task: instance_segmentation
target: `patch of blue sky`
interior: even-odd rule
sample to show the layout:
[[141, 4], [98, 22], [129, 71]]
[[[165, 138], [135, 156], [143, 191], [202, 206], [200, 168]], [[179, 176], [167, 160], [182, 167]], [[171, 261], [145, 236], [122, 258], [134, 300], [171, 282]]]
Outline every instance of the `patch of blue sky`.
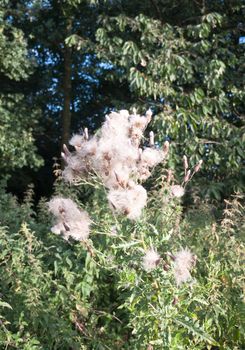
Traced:
[[239, 44], [245, 44], [245, 36], [243, 36], [239, 38]]

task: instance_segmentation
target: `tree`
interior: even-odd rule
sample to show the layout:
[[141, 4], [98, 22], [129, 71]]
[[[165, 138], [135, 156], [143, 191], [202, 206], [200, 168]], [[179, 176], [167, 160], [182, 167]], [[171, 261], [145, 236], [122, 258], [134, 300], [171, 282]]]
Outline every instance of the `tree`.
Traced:
[[166, 138], [172, 141], [173, 154], [179, 154], [173, 160], [175, 165], [181, 162], [180, 158], [185, 154], [190, 157], [193, 166], [199, 157], [204, 158], [204, 168], [199, 183], [206, 184], [204, 192], [208, 193], [219, 199], [222, 193], [226, 195], [235, 190], [244, 189], [244, 102], [243, 59], [244, 45], [239, 45], [239, 37], [244, 31], [242, 20], [244, 13], [242, 1], [223, 2], [217, 1], [156, 1], [114, 2], [107, 2], [108, 8], [100, 18], [100, 27], [97, 31], [98, 49], [98, 57], [117, 67], [113, 78], [128, 83], [136, 106], [144, 104], [151, 107], [155, 113], [155, 126], [159, 131], [158, 140], [161, 144]]
[[36, 152], [37, 150], [34, 144], [34, 128], [36, 127], [39, 114], [38, 109], [32, 108], [31, 102], [24, 98], [24, 94], [21, 93], [20, 84], [25, 82], [32, 72], [33, 68], [33, 63], [28, 57], [27, 43], [24, 37], [23, 31], [13, 25], [11, 14], [9, 11], [9, 1], [2, 1], [0, 12], [0, 21], [1, 25], [0, 34], [0, 76], [1, 80], [0, 99], [0, 148], [1, 166], [2, 172], [20, 168], [27, 165], [33, 168], [40, 166], [43, 162]]
[[[39, 154], [44, 158], [45, 164], [36, 174], [30, 173], [29, 169], [23, 174], [18, 173], [17, 178], [24, 177], [29, 181], [34, 181], [37, 187], [36, 191], [48, 195], [51, 189], [53, 181], [52, 171], [53, 157], [58, 157], [63, 143], [67, 143], [73, 131], [87, 127], [94, 129], [98, 127], [104, 110], [111, 102], [111, 94], [115, 92], [112, 83], [108, 85], [104, 78], [110, 68], [102, 66], [91, 48], [87, 44], [88, 39], [94, 38], [96, 27], [96, 13], [86, 0], [78, 9], [74, 1], [60, 3], [54, 0], [46, 1], [17, 1], [12, 0], [4, 7], [5, 17], [11, 18], [11, 25], [20, 28], [25, 44], [25, 52], [35, 64], [32, 68], [25, 80], [21, 80], [18, 84], [11, 82], [11, 91], [20, 91], [24, 94], [23, 99], [40, 111], [42, 116], [35, 128], [35, 141], [37, 145]], [[76, 31], [83, 38], [83, 45], [79, 44], [79, 49], [70, 46], [66, 39], [72, 31]], [[12, 122], [15, 123], [16, 116], [12, 112]]]

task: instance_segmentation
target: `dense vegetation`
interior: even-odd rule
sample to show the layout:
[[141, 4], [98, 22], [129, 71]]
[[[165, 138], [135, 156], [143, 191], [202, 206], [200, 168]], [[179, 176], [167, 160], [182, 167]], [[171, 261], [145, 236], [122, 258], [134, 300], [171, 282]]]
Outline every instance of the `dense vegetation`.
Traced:
[[[133, 224], [126, 219], [115, 220], [108, 209], [103, 189], [97, 188], [91, 201], [86, 207], [95, 223], [86, 245], [80, 242], [66, 242], [49, 231], [51, 224], [47, 219], [47, 209], [41, 203], [37, 214], [33, 212], [30, 199], [30, 191], [26, 200], [21, 206], [9, 195], [2, 195], [1, 214], [1, 307], [1, 331], [0, 336], [1, 348], [14, 349], [172, 349], [210, 349], [241, 350], [244, 343], [244, 326], [243, 322], [244, 306], [242, 297], [243, 279], [242, 259], [244, 248], [242, 241], [245, 226], [240, 224], [244, 216], [244, 208], [240, 205], [241, 198], [236, 197], [228, 204], [222, 220], [217, 223], [209, 206], [203, 204], [201, 209], [189, 208], [183, 220], [181, 206], [174, 200], [169, 204], [164, 203], [163, 190], [152, 191], [149, 207], [141, 221]], [[193, 281], [179, 287], [175, 285], [171, 259], [166, 255], [167, 251], [175, 252], [186, 245], [197, 257], [197, 263], [192, 273]], [[152, 272], [146, 272], [142, 267], [142, 259], [146, 248], [155, 245], [165, 260]]]
[[[163, 0], [132, 1], [56, 0], [1, 0], [0, 5], [0, 290], [0, 349], [46, 350], [50, 349], [124, 349], [137, 350], [186, 349], [239, 350], [244, 348], [244, 275], [242, 267], [244, 256], [244, 199], [245, 177], [244, 63], [245, 9], [243, 1], [195, 0], [191, 1]], [[154, 115], [142, 138], [141, 131], [130, 136], [136, 143], [138, 155], [129, 167], [114, 165], [111, 170], [113, 180], [109, 179], [103, 166], [116, 155], [108, 155], [116, 146], [124, 152], [135, 151], [123, 143], [118, 132], [121, 123], [114, 130], [114, 139], [104, 145], [99, 140], [104, 131], [100, 129], [105, 115], [113, 110], [128, 109], [133, 116], [137, 112], [143, 114], [150, 108]], [[89, 230], [79, 241], [66, 221], [54, 223], [47, 204], [53, 194], [58, 198], [71, 198], [76, 205], [89, 213]], [[142, 183], [148, 194], [147, 202], [133, 216], [118, 199], [125, 190], [129, 199], [135, 188], [142, 190]], [[184, 275], [176, 278], [177, 262], [184, 252], [188, 261]], [[83, 140], [95, 142], [99, 150], [92, 162], [88, 161], [95, 154], [80, 150], [87, 147]], [[160, 159], [153, 165], [144, 165], [151, 153]], [[150, 130], [155, 131], [155, 139], [148, 140]], [[63, 143], [67, 145], [63, 154], [63, 162], [60, 157]], [[80, 136], [68, 143], [74, 132]], [[197, 167], [194, 178], [189, 174]], [[152, 176], [145, 175], [150, 170]]]

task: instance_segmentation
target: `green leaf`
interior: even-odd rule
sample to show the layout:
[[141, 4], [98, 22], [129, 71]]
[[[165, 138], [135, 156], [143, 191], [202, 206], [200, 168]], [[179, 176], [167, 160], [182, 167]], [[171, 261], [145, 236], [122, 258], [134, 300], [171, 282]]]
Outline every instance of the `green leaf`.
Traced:
[[187, 331], [195, 336], [196, 336], [209, 343], [210, 344], [217, 346], [219, 346], [219, 343], [216, 341], [207, 333], [202, 329], [199, 327], [198, 327], [196, 323], [192, 323], [189, 318], [184, 319], [174, 318], [174, 322], [179, 325], [183, 326]]
[[0, 306], [4, 307], [2, 308], [7, 308], [12, 310], [12, 309], [11, 305], [6, 302], [0, 300]]

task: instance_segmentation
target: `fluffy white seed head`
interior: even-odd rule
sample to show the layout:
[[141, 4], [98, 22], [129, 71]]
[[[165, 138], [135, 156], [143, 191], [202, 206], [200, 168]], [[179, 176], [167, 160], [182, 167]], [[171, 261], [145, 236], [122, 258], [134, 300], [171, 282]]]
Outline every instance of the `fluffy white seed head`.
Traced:
[[70, 199], [61, 197], [53, 197], [48, 204], [49, 210], [55, 217], [56, 224], [52, 227], [51, 231], [56, 234], [62, 234], [65, 240], [71, 237], [76, 240], [80, 241], [86, 239], [89, 235], [89, 228], [91, 221], [87, 212], [83, 210], [79, 209], [75, 202]]
[[191, 253], [189, 249], [185, 248], [186, 249], [182, 249], [175, 254], [175, 263], [180, 265], [184, 267], [185, 268], [190, 269], [193, 264], [193, 261], [194, 257], [192, 253]]
[[71, 168], [67, 166], [63, 171], [62, 174], [63, 179], [67, 182], [70, 183], [76, 183], [74, 182], [79, 181], [80, 177], [80, 173], [79, 173], [75, 171]]
[[119, 113], [123, 118], [128, 119], [129, 115], [129, 114], [128, 110], [120, 110]]
[[81, 135], [76, 134], [74, 135], [73, 135], [69, 142], [69, 144], [75, 147], [81, 148], [79, 147], [81, 147], [83, 142], [84, 142], [84, 137]]
[[164, 159], [164, 155], [162, 151], [157, 149], [149, 148], [145, 148], [141, 156], [141, 161], [147, 165], [147, 166], [152, 167], [156, 166], [158, 164]]
[[58, 218], [62, 218], [66, 220], [76, 220], [81, 218], [82, 213], [80, 209], [79, 209], [74, 201], [68, 198], [59, 197], [57, 196], [50, 200], [48, 204], [49, 208], [49, 210], [54, 216]]
[[74, 240], [81, 241], [82, 241], [88, 238], [90, 232], [89, 228], [90, 224], [90, 220], [87, 214], [85, 219], [85, 215], [82, 215], [81, 220], [77, 221], [70, 221], [69, 224], [70, 224], [69, 229], [69, 236], [71, 236]]
[[144, 130], [146, 127], [148, 123], [148, 121], [146, 117], [138, 115], [132, 115], [129, 117], [129, 121], [130, 129], [139, 129]]
[[147, 199], [147, 193], [145, 189], [140, 185], [135, 185], [131, 188], [114, 190], [110, 190], [108, 195], [108, 199], [113, 209], [122, 214], [126, 215], [129, 219], [134, 220], [138, 219], [140, 217], [142, 209], [145, 207]]
[[149, 249], [151, 250], [146, 251], [146, 253], [144, 257], [143, 256], [143, 261], [142, 265], [144, 269], [148, 272], [154, 269], [159, 264], [160, 260], [160, 256], [157, 252], [157, 251], [153, 249]]
[[183, 196], [185, 192], [184, 188], [182, 186], [178, 185], [175, 185], [171, 186], [171, 194], [175, 197], [179, 198]]
[[74, 153], [67, 157], [66, 159], [67, 165], [62, 173], [62, 175], [65, 180], [69, 182], [72, 182], [87, 174], [87, 167], [86, 162], [82, 161], [81, 158], [77, 152], [74, 152]]
[[128, 166], [124, 165], [121, 163], [117, 163], [113, 164], [112, 169], [109, 174], [108, 176], [105, 176], [104, 181], [105, 186], [110, 189], [112, 189], [127, 188], [130, 177], [131, 170]]
[[98, 142], [96, 137], [92, 137], [91, 139], [83, 143], [82, 148], [80, 149], [78, 153], [79, 153], [80, 157], [91, 157], [95, 156], [95, 155], [97, 151], [98, 146]]
[[98, 150], [95, 159], [95, 165], [97, 173], [103, 178], [106, 185], [108, 188], [108, 183], [112, 183], [114, 188], [114, 183], [115, 173], [120, 173], [124, 177], [121, 170], [125, 171], [125, 176], [129, 178], [129, 175], [136, 166], [136, 164], [138, 157], [138, 151], [132, 144], [127, 136], [119, 135], [116, 139], [113, 131], [111, 137], [101, 137], [98, 144]]
[[69, 207], [70, 204], [73, 205], [73, 201], [70, 199], [68, 199], [60, 197], [53, 197], [48, 203], [48, 207], [50, 212], [57, 218], [61, 218], [61, 219], [65, 217], [65, 213]]
[[195, 258], [193, 254], [186, 248], [187, 249], [182, 249], [175, 254], [174, 269], [174, 274], [177, 285], [179, 285], [191, 279], [191, 276], [190, 271], [194, 264], [195, 260]]
[[148, 166], [144, 163], [141, 162], [138, 166], [137, 171], [137, 177], [140, 181], [144, 181], [150, 177], [151, 175], [151, 173]]
[[61, 222], [59, 222], [51, 228], [51, 232], [52, 232], [57, 235], [61, 235], [62, 234], [64, 239], [68, 241], [69, 235], [66, 234], [67, 231], [63, 223]]
[[188, 269], [185, 269], [178, 266], [175, 266], [174, 271], [174, 275], [177, 286], [179, 286], [183, 283], [188, 282], [186, 281], [191, 280], [191, 275]]
[[128, 113], [123, 110], [118, 113], [116, 112], [112, 112], [107, 116], [106, 120], [102, 126], [101, 131], [101, 138], [110, 139], [110, 138], [125, 137], [128, 135], [129, 126], [128, 117]]

